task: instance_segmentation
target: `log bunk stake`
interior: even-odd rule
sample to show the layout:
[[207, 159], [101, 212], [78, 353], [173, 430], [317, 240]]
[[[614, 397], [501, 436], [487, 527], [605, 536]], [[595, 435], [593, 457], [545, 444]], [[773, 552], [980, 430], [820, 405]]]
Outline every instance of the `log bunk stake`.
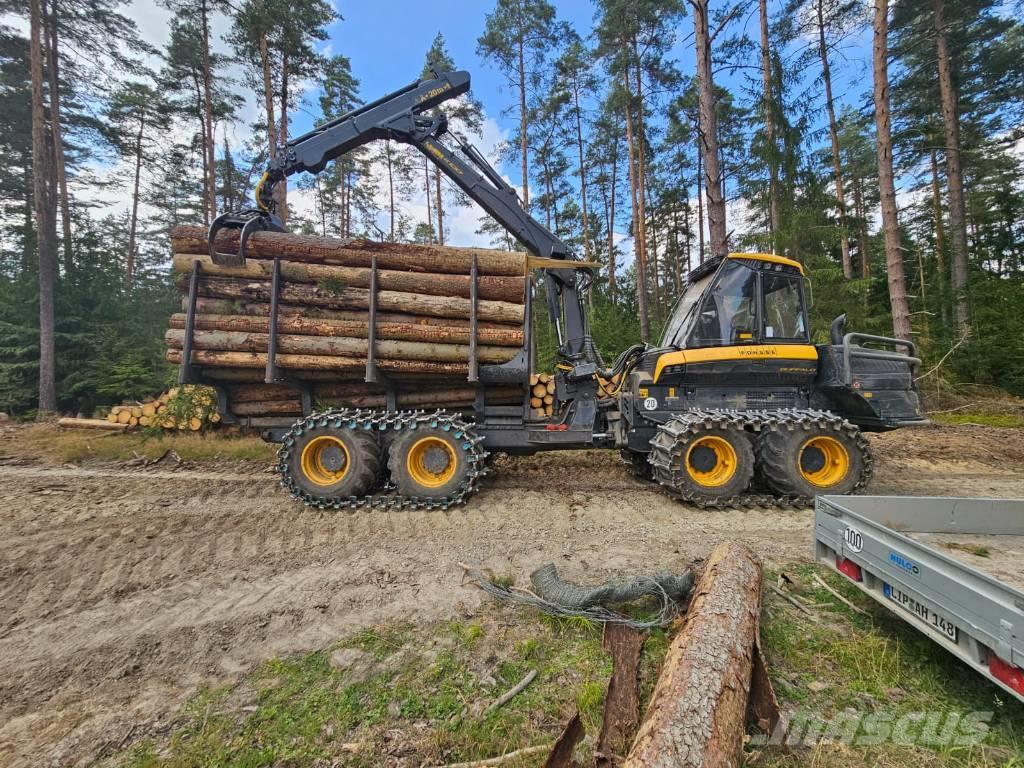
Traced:
[[196, 320], [199, 282], [201, 263], [199, 259], [194, 259], [189, 281], [185, 329], [178, 379], [178, 385], [197, 384], [213, 387], [216, 396], [218, 409], [225, 423], [237, 423], [237, 419], [231, 411], [229, 395], [223, 384], [209, 380], [197, 373], [192, 363]]
[[267, 358], [265, 373], [265, 383], [270, 384], [283, 384], [296, 390], [299, 396], [303, 416], [309, 415], [312, 411], [312, 396], [309, 386], [302, 382], [282, 373], [277, 363], [279, 313], [281, 278], [281, 269], [280, 258], [273, 258], [272, 265], [270, 303], [268, 323], [268, 335]]
[[371, 257], [371, 270], [368, 307], [368, 321], [367, 354], [365, 379], [366, 383], [382, 385], [385, 389], [386, 409], [390, 412], [397, 410], [397, 397], [394, 384], [379, 368], [377, 361], [377, 331], [378, 287], [379, 276], [377, 264], [377, 257], [374, 253]]

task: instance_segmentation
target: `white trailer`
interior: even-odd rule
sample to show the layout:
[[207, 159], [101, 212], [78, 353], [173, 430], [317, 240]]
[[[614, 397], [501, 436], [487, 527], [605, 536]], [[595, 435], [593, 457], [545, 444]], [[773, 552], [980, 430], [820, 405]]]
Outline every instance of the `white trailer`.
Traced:
[[[843, 574], [872, 598], [1024, 703], [1024, 500], [910, 497], [818, 496], [815, 503], [814, 559]], [[1002, 568], [985, 567], [986, 558], [962, 553], [998, 554]], [[957, 540], [992, 542], [988, 550], [977, 544], [966, 547]]]

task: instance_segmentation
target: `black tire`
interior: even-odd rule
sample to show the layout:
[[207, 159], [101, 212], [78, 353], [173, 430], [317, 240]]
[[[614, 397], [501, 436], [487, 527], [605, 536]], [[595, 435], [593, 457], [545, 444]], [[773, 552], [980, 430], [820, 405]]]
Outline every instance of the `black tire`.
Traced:
[[632, 474], [640, 479], [649, 480], [653, 480], [653, 469], [648, 460], [648, 454], [626, 449], [620, 450], [620, 457], [625, 464], [629, 467]]
[[[677, 461], [672, 478], [672, 486], [685, 499], [703, 498], [713, 500], [726, 499], [743, 494], [748, 488], [755, 473], [755, 459], [751, 443], [745, 432], [739, 429], [726, 427], [706, 428], [681, 437], [673, 450]], [[721, 444], [717, 441], [723, 441], [731, 447], [731, 456], [726, 457], [726, 462], [711, 446]]]
[[[380, 444], [374, 432], [348, 428], [323, 426], [308, 429], [296, 437], [287, 458], [289, 476], [296, 490], [312, 499], [329, 500], [365, 495], [379, 485], [382, 463]], [[331, 475], [339, 475], [332, 483]]]
[[836, 423], [825, 426], [803, 427], [792, 429], [773, 427], [762, 433], [757, 442], [757, 464], [759, 480], [775, 492], [785, 496], [811, 497], [823, 494], [842, 495], [852, 493], [867, 483], [868, 477], [866, 455], [867, 446], [858, 432]]
[[391, 479], [402, 496], [438, 499], [456, 493], [461, 486], [468, 481], [472, 463], [469, 457], [470, 450], [465, 441], [465, 437], [458, 437], [451, 431], [436, 427], [423, 427], [413, 430], [405, 431], [394, 439], [390, 447], [388, 461]]

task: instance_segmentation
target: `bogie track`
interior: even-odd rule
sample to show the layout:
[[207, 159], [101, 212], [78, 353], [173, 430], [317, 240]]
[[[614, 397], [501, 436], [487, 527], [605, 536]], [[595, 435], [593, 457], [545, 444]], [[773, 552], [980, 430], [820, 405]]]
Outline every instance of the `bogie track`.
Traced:
[[[813, 495], [802, 491], [810, 487], [785, 476], [784, 458], [777, 453], [780, 445], [793, 443], [787, 435], [818, 434], [836, 436], [847, 448], [852, 458], [850, 472], [855, 473], [844, 492], [855, 493], [866, 486], [872, 474], [872, 459], [868, 442], [857, 427], [834, 413], [807, 409], [785, 409], [776, 411], [693, 410], [676, 416], [660, 426], [648, 458], [655, 479], [668, 494], [681, 501], [703, 508], [779, 506], [804, 507], [813, 504]], [[709, 493], [684, 481], [686, 450], [699, 436], [707, 434], [743, 434], [753, 441], [756, 463], [753, 490], [730, 495]], [[762, 492], [774, 490], [779, 493]]]
[[[307, 506], [319, 509], [447, 509], [461, 503], [477, 489], [480, 480], [488, 471], [485, 461], [488, 455], [482, 445], [483, 438], [475, 432], [473, 423], [448, 412], [401, 411], [393, 412], [359, 409], [355, 410], [330, 410], [312, 414], [298, 421], [283, 438], [278, 454], [277, 470], [281, 476], [281, 485]], [[362, 495], [340, 496], [312, 493], [296, 474], [302, 471], [296, 452], [309, 432], [342, 435], [356, 433], [363, 440], [372, 435], [378, 455], [385, 446], [394, 447], [407, 433], [415, 431], [432, 434], [442, 433], [451, 436], [451, 444], [460, 452], [459, 463], [461, 481], [442, 496], [426, 495], [401, 495], [396, 489], [385, 484], [386, 476], [382, 471], [377, 476], [376, 488]], [[385, 455], [382, 466], [388, 462]]]

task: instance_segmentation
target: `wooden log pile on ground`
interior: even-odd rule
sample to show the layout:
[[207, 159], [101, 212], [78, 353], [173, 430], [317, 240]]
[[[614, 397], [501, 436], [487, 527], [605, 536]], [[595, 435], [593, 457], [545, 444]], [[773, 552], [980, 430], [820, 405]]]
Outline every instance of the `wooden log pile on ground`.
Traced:
[[[217, 411], [214, 391], [208, 387], [188, 385], [180, 388], [173, 388], [146, 402], [113, 406], [106, 416], [105, 423], [122, 426], [126, 429], [153, 427], [168, 430], [198, 432], [221, 421], [221, 416]], [[69, 423], [61, 426], [87, 426]]]
[[[179, 225], [171, 235], [183, 311], [172, 316], [165, 336], [167, 360], [180, 365], [185, 344], [187, 299], [191, 272], [198, 266], [197, 298], [191, 362], [206, 379], [224, 381], [234, 413], [255, 426], [269, 419], [301, 415], [300, 395], [295, 387], [263, 384], [271, 333], [271, 302], [274, 258], [281, 260], [275, 362], [287, 377], [311, 383], [316, 406], [377, 407], [385, 404], [385, 390], [363, 383], [368, 353], [370, 292], [375, 258], [377, 311], [375, 355], [379, 369], [397, 384], [399, 408], [470, 407], [477, 393], [467, 381], [471, 346], [472, 262], [477, 259], [476, 354], [479, 365], [504, 363], [514, 358], [524, 343], [527, 255], [495, 250], [345, 240], [283, 233], [257, 232], [247, 241], [247, 262], [238, 268], [215, 265], [208, 255], [205, 228]], [[527, 394], [520, 387], [491, 387], [486, 393], [487, 403], [521, 403]], [[545, 392], [536, 391], [535, 415], [551, 414], [554, 383], [535, 377]], [[221, 231], [216, 244], [220, 252], [238, 252], [238, 231]]]

